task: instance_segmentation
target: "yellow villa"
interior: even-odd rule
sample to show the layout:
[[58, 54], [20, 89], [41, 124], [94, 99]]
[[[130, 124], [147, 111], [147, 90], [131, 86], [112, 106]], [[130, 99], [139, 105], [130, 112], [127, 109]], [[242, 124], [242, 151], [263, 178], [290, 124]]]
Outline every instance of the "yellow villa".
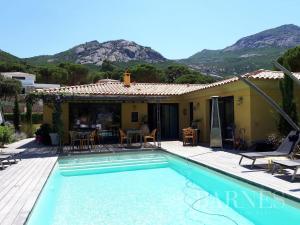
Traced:
[[[69, 131], [81, 126], [94, 128], [100, 124], [102, 129], [110, 131], [110, 135], [118, 135], [118, 129], [139, 128], [146, 119], [151, 130], [160, 125], [160, 135], [162, 140], [181, 138], [181, 130], [194, 123], [200, 131], [200, 142], [209, 143], [210, 132], [211, 96], [218, 96], [223, 139], [229, 137], [234, 126], [235, 135], [242, 135], [248, 145], [256, 141], [265, 139], [269, 135], [277, 132], [277, 126], [278, 114], [253, 90], [236, 77], [209, 84], [175, 84], [153, 83], [138, 83], [130, 82], [130, 74], [126, 74], [123, 82], [111, 80], [104, 80], [94, 84], [71, 86], [38, 90], [37, 93], [46, 96], [63, 96], [64, 100], [62, 104], [62, 118], [64, 126], [64, 142], [69, 143]], [[282, 72], [262, 70], [243, 75], [254, 83], [277, 102], [281, 104], [281, 95], [279, 87], [279, 82], [284, 76]], [[53, 108], [50, 103], [44, 102], [44, 123], [52, 124], [52, 116]], [[300, 113], [300, 88], [295, 85], [295, 96]], [[295, 74], [299, 80], [300, 74]]]

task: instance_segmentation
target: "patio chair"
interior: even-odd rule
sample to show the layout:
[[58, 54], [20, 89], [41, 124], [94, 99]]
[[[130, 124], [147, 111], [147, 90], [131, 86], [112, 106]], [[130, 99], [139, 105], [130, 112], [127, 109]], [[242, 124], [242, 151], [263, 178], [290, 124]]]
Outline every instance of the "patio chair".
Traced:
[[87, 133], [85, 132], [82, 134], [81, 135], [79, 139], [80, 139], [80, 150], [84, 150], [85, 148], [89, 149], [89, 146], [91, 138], [91, 133]]
[[80, 138], [78, 138], [78, 136], [76, 132], [77, 131], [69, 131], [70, 139], [70, 144], [72, 148], [73, 152], [74, 150], [74, 146], [75, 148], [76, 143], [80, 144]]
[[274, 174], [277, 170], [279, 168], [283, 167], [288, 168], [294, 170], [294, 172], [291, 178], [291, 180], [292, 182], [295, 178], [297, 174], [297, 172], [300, 167], [300, 159], [295, 159], [297, 160], [288, 159], [290, 160], [273, 160], [273, 167], [272, 174]]
[[121, 129], [119, 129], [120, 137], [120, 144], [123, 145], [123, 141], [126, 140], [128, 140], [128, 137], [126, 133]]
[[283, 141], [280, 145], [275, 151], [267, 152], [254, 152], [244, 153], [240, 153], [241, 157], [240, 162], [239, 160], [239, 165], [241, 165], [242, 160], [244, 157], [252, 160], [251, 168], [253, 168], [255, 161], [260, 158], [274, 157], [289, 156], [293, 151], [298, 144], [300, 140], [300, 136], [298, 131], [291, 131], [289, 134]]
[[149, 135], [145, 135], [144, 138], [144, 144], [145, 146], [147, 141], [148, 143], [148, 140], [152, 140], [154, 143], [155, 145], [156, 141], [156, 135], [157, 129], [153, 129], [151, 133]]
[[188, 143], [192, 143], [192, 145], [195, 145], [196, 141], [196, 137], [195, 130], [189, 127], [190, 128], [187, 128], [183, 129], [183, 145], [186, 145]]
[[95, 148], [95, 140], [96, 136], [96, 132], [94, 129], [94, 132], [93, 130], [89, 136], [89, 143], [91, 146], [91, 148]]

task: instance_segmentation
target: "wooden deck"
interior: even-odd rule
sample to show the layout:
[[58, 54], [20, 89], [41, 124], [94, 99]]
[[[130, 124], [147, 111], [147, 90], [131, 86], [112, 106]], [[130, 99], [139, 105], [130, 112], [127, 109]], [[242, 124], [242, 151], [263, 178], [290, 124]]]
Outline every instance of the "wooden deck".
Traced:
[[251, 182], [274, 190], [290, 196], [295, 199], [300, 200], [300, 175], [296, 177], [294, 183], [290, 181], [293, 171], [285, 170], [286, 174], [277, 174], [273, 175], [267, 171], [267, 160], [263, 159], [257, 160], [256, 165], [252, 170], [249, 165], [251, 161], [244, 158], [241, 167], [239, 164], [240, 157], [237, 151], [216, 150], [212, 150], [211, 148], [199, 146], [183, 146], [181, 141], [169, 141], [167, 142], [162, 142], [162, 148], [169, 152], [208, 166], [209, 167], [216, 169], [240, 178], [247, 180]]
[[55, 153], [55, 149], [53, 149], [46, 147], [35, 146], [30, 143], [33, 140], [27, 139], [9, 146], [9, 148], [15, 148], [24, 149], [24, 153], [22, 153], [22, 160], [15, 164], [9, 166], [0, 172], [0, 225], [19, 225], [24, 224], [40, 193], [57, 159]]

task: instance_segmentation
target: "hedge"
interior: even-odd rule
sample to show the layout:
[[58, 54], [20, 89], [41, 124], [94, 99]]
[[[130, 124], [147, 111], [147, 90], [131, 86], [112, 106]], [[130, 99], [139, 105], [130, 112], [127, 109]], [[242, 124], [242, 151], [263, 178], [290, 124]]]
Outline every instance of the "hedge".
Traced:
[[[32, 113], [32, 124], [39, 124], [43, 123], [43, 114], [41, 113]], [[4, 116], [5, 120], [8, 121], [13, 121], [13, 113], [5, 113]], [[21, 113], [20, 115], [21, 119], [21, 122], [24, 123], [26, 122], [26, 115], [25, 113]]]

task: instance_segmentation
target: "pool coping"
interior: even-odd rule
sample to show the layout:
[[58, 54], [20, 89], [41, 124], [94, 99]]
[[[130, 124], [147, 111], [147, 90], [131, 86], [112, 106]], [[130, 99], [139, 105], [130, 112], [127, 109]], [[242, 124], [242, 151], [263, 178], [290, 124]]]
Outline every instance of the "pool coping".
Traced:
[[253, 181], [229, 172], [203, 163], [195, 160], [193, 158], [189, 158], [169, 151], [163, 148], [157, 149], [159, 150], [178, 157], [179, 157], [188, 161], [199, 165], [214, 171], [218, 172], [222, 174], [238, 180], [249, 184], [266, 190], [272, 192], [272, 193], [284, 198], [300, 203], [300, 198], [297, 197], [281, 191], [275, 190], [275, 189], [260, 183]]

